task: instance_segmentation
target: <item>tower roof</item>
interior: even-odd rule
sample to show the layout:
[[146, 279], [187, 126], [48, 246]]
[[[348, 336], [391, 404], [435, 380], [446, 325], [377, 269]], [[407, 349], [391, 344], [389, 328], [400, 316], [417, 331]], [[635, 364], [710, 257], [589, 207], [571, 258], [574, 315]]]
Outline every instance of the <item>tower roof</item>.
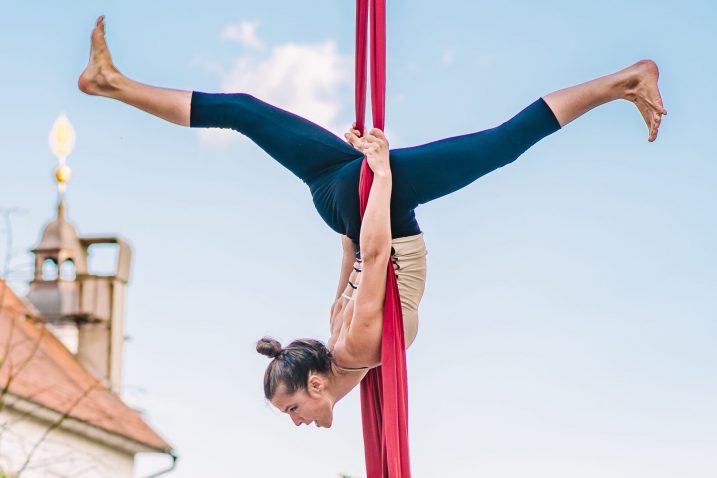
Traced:
[[64, 200], [58, 204], [58, 210], [57, 217], [49, 223], [48, 223], [43, 232], [41, 241], [32, 252], [60, 250], [65, 250], [80, 253], [82, 249], [79, 236], [74, 226], [66, 219]]

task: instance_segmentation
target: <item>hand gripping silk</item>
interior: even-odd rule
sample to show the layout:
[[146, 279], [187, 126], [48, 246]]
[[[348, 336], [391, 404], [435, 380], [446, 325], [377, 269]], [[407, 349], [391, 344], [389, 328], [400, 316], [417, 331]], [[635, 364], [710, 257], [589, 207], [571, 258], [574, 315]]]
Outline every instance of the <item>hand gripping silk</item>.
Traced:
[[[361, 383], [361, 402], [367, 478], [410, 478], [410, 467], [408, 437], [408, 406], [405, 343], [402, 310], [396, 276], [389, 259], [387, 266], [387, 278], [381, 346], [381, 366], [370, 370]], [[357, 0], [356, 37], [356, 122], [358, 131], [363, 132], [366, 102], [367, 30], [369, 1], [371, 5], [371, 92], [373, 124], [377, 128], [384, 130], [385, 114], [385, 0]], [[373, 174], [365, 158], [362, 165], [359, 184], [360, 214], [363, 219], [373, 180]]]

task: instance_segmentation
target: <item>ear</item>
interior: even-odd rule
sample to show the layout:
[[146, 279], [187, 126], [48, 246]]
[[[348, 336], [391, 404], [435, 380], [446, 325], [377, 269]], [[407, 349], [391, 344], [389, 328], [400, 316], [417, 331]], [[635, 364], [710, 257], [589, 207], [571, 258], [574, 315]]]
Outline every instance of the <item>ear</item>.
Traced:
[[319, 394], [323, 391], [324, 387], [325, 387], [324, 378], [316, 374], [311, 374], [308, 379], [308, 385], [307, 390], [310, 395]]

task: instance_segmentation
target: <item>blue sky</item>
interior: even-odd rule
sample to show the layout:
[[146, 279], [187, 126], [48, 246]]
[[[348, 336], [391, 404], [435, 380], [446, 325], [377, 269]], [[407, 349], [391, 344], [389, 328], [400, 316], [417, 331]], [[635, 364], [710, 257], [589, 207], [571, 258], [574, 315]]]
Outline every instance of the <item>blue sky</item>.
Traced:
[[[387, 130], [393, 147], [407, 146], [494, 126], [545, 93], [618, 70], [641, 58], [654, 58], [661, 67], [661, 86], [668, 113], [655, 144], [647, 144], [645, 127], [634, 106], [622, 101], [599, 108], [534, 147], [518, 161], [455, 194], [418, 209], [429, 251], [429, 274], [418, 339], [408, 353], [412, 458], [415, 477], [478, 476], [487, 478], [712, 477], [717, 469], [717, 380], [717, 271], [716, 166], [714, 152], [716, 4], [706, 1], [500, 2], [432, 2], [416, 0], [389, 4]], [[120, 234], [134, 247], [133, 275], [128, 297], [125, 395], [177, 449], [181, 459], [173, 476], [258, 476], [335, 477], [340, 471], [362, 477], [363, 458], [357, 394], [339, 404], [333, 430], [297, 429], [264, 402], [260, 380], [266, 361], [252, 350], [255, 340], [266, 333], [285, 341], [298, 337], [328, 337], [328, 314], [339, 266], [340, 241], [316, 216], [306, 187], [241, 136], [176, 127], [119, 103], [80, 94], [75, 83], [87, 60], [90, 27], [99, 13], [107, 16], [108, 41], [118, 68], [137, 81], [176, 88], [215, 91], [242, 89], [307, 116], [340, 133], [352, 120], [353, 5], [345, 1], [205, 2], [10, 2], [0, 17], [0, 49], [4, 65], [0, 101], [0, 207], [23, 210], [13, 217], [14, 286], [21, 291], [29, 277], [30, 250], [53, 213], [56, 195], [51, 176], [56, 162], [47, 145], [48, 129], [64, 110], [78, 132], [75, 150], [67, 161], [74, 171], [67, 195], [68, 213], [82, 234]], [[163, 466], [166, 461], [141, 458], [140, 473]]]

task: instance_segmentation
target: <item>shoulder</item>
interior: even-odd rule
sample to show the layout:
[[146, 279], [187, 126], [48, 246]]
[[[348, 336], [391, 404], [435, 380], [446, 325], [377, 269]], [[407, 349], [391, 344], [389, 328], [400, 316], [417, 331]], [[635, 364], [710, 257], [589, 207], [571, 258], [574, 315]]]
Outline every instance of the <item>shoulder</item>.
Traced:
[[[332, 332], [328, 343], [336, 363], [343, 368], [358, 369], [378, 365], [380, 360], [381, 326], [382, 318], [380, 313], [371, 318], [362, 316], [352, 307], [344, 307], [332, 320]], [[367, 327], [367, 323], [373, 326]]]
[[337, 368], [344, 372], [367, 371], [372, 368], [380, 365], [380, 348], [377, 350], [360, 349], [350, 340], [338, 340], [332, 351], [332, 356], [334, 364]]

